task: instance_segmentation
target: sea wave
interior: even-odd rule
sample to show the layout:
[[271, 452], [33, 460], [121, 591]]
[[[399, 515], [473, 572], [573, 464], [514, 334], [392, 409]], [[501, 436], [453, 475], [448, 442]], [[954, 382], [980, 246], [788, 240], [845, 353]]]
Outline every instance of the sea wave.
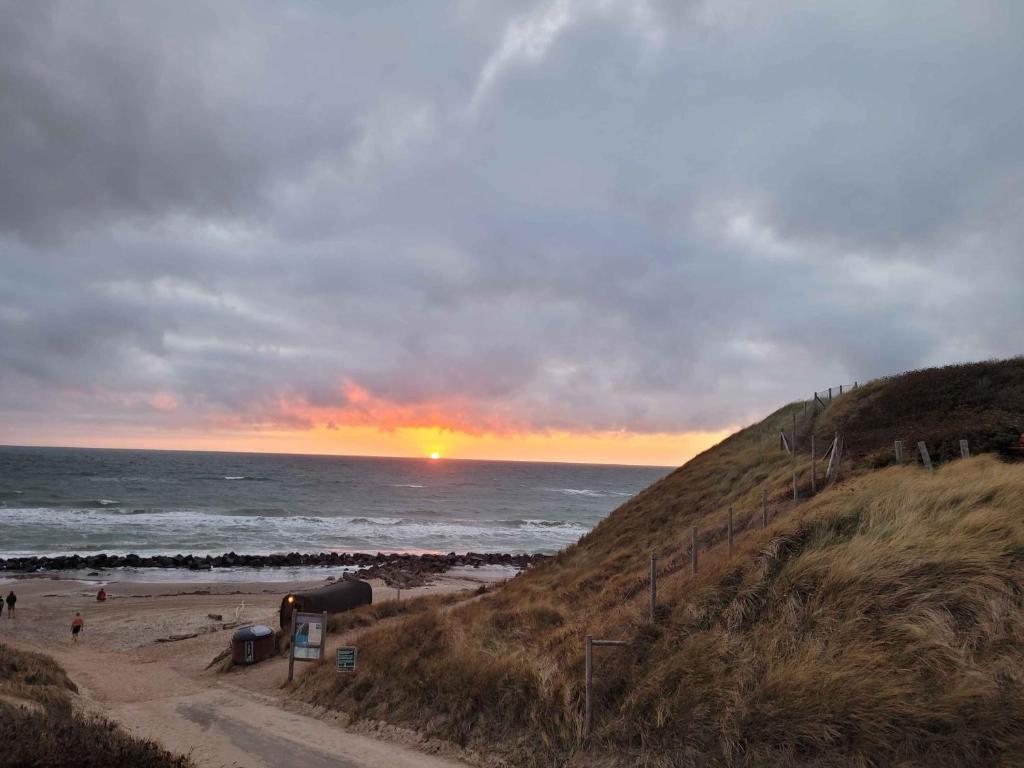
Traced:
[[425, 519], [406, 517], [332, 517], [312, 515], [264, 515], [226, 516], [193, 509], [151, 511], [132, 510], [131, 524], [126, 526], [128, 511], [111, 508], [82, 509], [73, 514], [51, 508], [0, 508], [0, 523], [7, 531], [0, 556], [23, 554], [106, 552], [110, 553], [167, 554], [179, 553], [217, 554], [231, 550], [255, 554], [288, 551], [433, 551], [554, 552], [574, 542], [590, 528], [581, 522], [538, 518], [480, 519]]
[[615, 491], [607, 490], [603, 491], [584, 488], [583, 489], [569, 488], [543, 488], [542, 490], [559, 493], [570, 496], [580, 496], [597, 498], [610, 496], [625, 497], [629, 497], [634, 494], [627, 492]]
[[133, 454], [73, 450], [47, 451], [0, 449], [0, 558], [17, 551], [66, 551], [80, 547], [88, 551], [169, 553], [311, 551], [334, 549], [356, 551], [466, 551], [551, 552], [575, 541], [627, 497], [656, 478], [655, 470], [519, 464], [443, 463], [425, 471], [422, 460], [370, 459], [343, 457], [285, 457], [177, 452]]
[[268, 517], [289, 518], [295, 516], [294, 511], [281, 507], [239, 507], [221, 510], [205, 510], [206, 514], [229, 517]]
[[583, 526], [578, 521], [562, 520], [532, 519], [511, 519], [496, 521], [500, 524], [522, 527], [557, 528], [569, 528], [583, 530], [589, 530], [588, 526]]

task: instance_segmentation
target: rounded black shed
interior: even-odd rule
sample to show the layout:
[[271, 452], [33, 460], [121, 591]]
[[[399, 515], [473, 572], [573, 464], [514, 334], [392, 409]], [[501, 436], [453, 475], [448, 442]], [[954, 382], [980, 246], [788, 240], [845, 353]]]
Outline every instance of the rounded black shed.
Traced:
[[354, 580], [340, 580], [322, 587], [304, 591], [288, 593], [282, 600], [280, 610], [280, 625], [282, 629], [289, 628], [293, 611], [313, 613], [338, 613], [372, 603], [372, 587], [367, 581]]

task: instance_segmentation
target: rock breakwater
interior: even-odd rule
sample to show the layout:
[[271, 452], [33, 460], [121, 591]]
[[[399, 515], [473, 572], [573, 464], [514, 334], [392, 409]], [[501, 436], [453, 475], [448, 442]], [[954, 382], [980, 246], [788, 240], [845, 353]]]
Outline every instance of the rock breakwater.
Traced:
[[497, 553], [433, 554], [365, 553], [329, 552], [256, 555], [229, 552], [222, 555], [197, 556], [184, 554], [143, 556], [135, 554], [119, 555], [104, 554], [43, 556], [0, 558], [0, 571], [34, 572], [42, 571], [90, 570], [116, 568], [159, 568], [197, 570], [246, 567], [345, 566], [366, 569], [366, 575], [372, 577], [377, 569], [382, 572], [396, 570], [423, 574], [442, 573], [453, 567], [495, 565], [526, 568], [546, 559], [547, 555]]

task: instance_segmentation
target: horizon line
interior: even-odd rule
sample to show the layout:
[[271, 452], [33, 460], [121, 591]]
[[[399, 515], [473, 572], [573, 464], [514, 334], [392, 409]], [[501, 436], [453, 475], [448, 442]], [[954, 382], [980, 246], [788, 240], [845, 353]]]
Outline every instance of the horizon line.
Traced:
[[15, 448], [45, 448], [69, 450], [126, 451], [164, 453], [203, 453], [247, 455], [294, 456], [357, 459], [376, 459], [417, 460], [429, 462], [441, 462], [448, 461], [490, 463], [551, 464], [585, 466], [631, 467], [660, 469], [676, 469], [682, 464], [636, 464], [617, 462], [591, 462], [548, 460], [500, 459], [468, 458], [453, 456], [443, 456], [434, 460], [428, 455], [408, 456], [373, 454], [312, 453], [283, 451], [234, 451], [211, 449], [146, 448], [74, 445], [54, 445], [33, 443], [23, 444], [12, 444], [0, 443], [0, 449]]

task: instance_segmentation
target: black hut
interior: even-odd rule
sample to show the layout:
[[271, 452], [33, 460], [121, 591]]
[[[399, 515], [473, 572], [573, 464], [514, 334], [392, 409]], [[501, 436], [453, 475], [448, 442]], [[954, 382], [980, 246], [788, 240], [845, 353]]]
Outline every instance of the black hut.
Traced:
[[283, 630], [290, 627], [292, 610], [307, 613], [338, 613], [372, 603], [372, 586], [367, 582], [353, 579], [351, 580], [340, 580], [322, 587], [305, 591], [288, 593], [282, 600], [280, 610], [280, 625]]

